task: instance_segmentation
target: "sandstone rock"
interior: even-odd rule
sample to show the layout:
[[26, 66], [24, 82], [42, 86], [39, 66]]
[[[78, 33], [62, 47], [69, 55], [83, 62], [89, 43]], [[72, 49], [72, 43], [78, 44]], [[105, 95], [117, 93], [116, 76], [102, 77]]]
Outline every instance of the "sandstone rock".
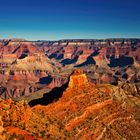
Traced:
[[70, 77], [69, 87], [72, 88], [80, 86], [88, 83], [88, 78], [87, 80], [86, 74], [84, 74], [82, 70], [75, 70], [71, 76]]
[[[0, 102], [0, 114], [2, 117], [4, 130], [7, 132], [6, 138], [14, 134], [14, 133], [21, 136], [26, 139], [56, 139], [92, 139], [96, 140], [103, 139], [101, 140], [107, 139], [111, 140], [123, 138], [128, 139], [140, 139], [140, 134], [139, 130], [140, 126], [139, 118], [140, 109], [139, 111], [140, 102], [140, 98], [133, 92], [138, 92], [134, 85], [132, 85], [129, 83], [119, 83], [118, 87], [108, 84], [99, 84], [95, 85], [89, 82], [86, 77], [82, 70], [75, 70], [70, 78], [69, 84], [66, 90], [65, 89], [62, 97], [48, 105], [47, 106], [37, 105], [32, 108], [28, 106], [26, 102], [20, 101], [21, 102], [9, 100]], [[53, 98], [49, 94], [46, 99]], [[57, 95], [59, 93], [56, 91]]]

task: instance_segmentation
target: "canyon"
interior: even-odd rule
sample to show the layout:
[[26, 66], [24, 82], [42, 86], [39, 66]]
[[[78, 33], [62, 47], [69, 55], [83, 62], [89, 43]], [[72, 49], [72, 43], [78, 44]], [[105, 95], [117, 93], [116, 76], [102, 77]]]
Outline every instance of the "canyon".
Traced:
[[29, 41], [22, 39], [6, 39], [4, 40], [0, 40], [0, 140], [65, 140], [140, 140], [140, 81], [140, 39], [112, 39], [70, 40], [48, 41]]
[[35, 98], [42, 97], [44, 93], [49, 92], [55, 87], [59, 87], [68, 82], [68, 78], [74, 69], [82, 69], [87, 75], [88, 79], [92, 82], [96, 84], [103, 83], [118, 84], [118, 81], [127, 81], [133, 83], [139, 83], [140, 79], [140, 55], [139, 57], [140, 49], [140, 39], [105, 39], [99, 40], [95, 39], [91, 40], [70, 40], [48, 41], [29, 41], [22, 39], [8, 39], [6, 40], [0, 40], [0, 98], [4, 99], [8, 99], [10, 98], [14, 99], [25, 98], [29, 101]]

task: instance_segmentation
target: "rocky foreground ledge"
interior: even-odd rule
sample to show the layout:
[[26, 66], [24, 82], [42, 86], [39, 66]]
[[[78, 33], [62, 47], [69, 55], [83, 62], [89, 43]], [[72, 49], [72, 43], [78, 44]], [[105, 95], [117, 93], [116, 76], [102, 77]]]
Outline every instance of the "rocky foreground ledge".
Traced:
[[38, 105], [31, 107], [24, 101], [16, 102], [11, 100], [1, 101], [0, 104], [0, 139], [15, 139], [36, 140], [34, 139], [43, 140], [49, 140], [53, 139], [54, 140], [58, 139], [63, 140], [67, 139], [68, 140], [120, 140], [124, 139], [129, 140], [139, 140], [140, 138], [140, 94], [138, 89], [133, 84], [125, 83], [119, 83], [118, 87], [108, 84], [98, 84], [96, 85], [89, 82], [88, 81], [85, 74], [81, 71], [76, 70], [71, 76], [68, 86], [61, 97], [56, 101], [55, 100], [50, 104], [46, 106]]

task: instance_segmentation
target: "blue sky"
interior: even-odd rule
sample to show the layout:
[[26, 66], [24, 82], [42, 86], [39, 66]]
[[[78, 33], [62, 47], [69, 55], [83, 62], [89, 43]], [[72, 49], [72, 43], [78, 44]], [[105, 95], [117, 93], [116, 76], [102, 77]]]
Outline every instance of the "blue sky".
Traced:
[[140, 10], [139, 6], [140, 4], [140, 0], [0, 0], [0, 38], [23, 38], [31, 40], [45, 39], [46, 40], [70, 39], [87, 38], [102, 38], [125, 37], [140, 37]]

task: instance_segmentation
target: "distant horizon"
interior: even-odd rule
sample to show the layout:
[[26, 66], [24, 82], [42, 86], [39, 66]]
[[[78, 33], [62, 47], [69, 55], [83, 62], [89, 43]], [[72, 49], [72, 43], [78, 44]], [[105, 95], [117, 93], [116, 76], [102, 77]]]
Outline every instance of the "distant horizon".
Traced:
[[140, 37], [113, 37], [109, 38], [111, 37], [108, 37], [104, 38], [62, 38], [54, 40], [55, 39], [36, 39], [32, 40], [25, 38], [0, 38], [0, 40], [15, 40], [19, 41], [17, 40], [30, 41], [53, 41], [68, 40], [106, 40], [111, 39], [109, 40], [114, 39], [118, 40], [121, 39], [129, 39], [127, 40], [132, 39], [136, 39], [140, 40]]
[[[18, 36], [20, 35], [16, 36], [11, 36], [13, 35], [9, 36], [4, 36], [0, 34], [0, 39], [23, 39], [32, 41], [39, 40], [53, 40], [51, 41], [60, 40], [75, 39], [105, 39], [116, 38], [114, 39], [121, 38], [125, 38], [123, 39], [130, 38], [135, 38], [139, 39], [140, 37], [140, 35], [133, 35], [135, 36], [131, 35], [120, 35], [122, 36], [118, 35], [114, 36], [113, 35], [109, 35], [109, 32], [108, 35], [100, 35], [100, 33], [96, 33], [95, 35], [88, 34], [84, 35], [86, 34], [84, 32], [83, 34], [70, 36], [71, 35], [67, 36], [69, 35], [64, 36], [66, 35], [59, 35], [61, 36], [56, 35], [52, 36], [53, 35], [48, 36], [50, 35], [44, 36], [46, 35], [42, 35], [39, 37], [40, 36], [35, 37], [31, 35], [29, 36], [30, 35]], [[58, 37], [53, 37], [56, 36]]]
[[99, 37], [85, 38], [87, 37], [83, 38], [77, 38], [79, 37], [75, 38], [76, 37], [72, 38], [40, 38], [42, 37], [36, 38], [34, 38], [30, 37], [32, 38], [28, 38], [24, 37], [26, 38], [18, 37], [1, 37], [0, 35], [0, 40], [7, 39], [21, 39], [29, 41], [44, 40], [52, 41], [63, 40], [75, 40], [73, 39], [78, 40], [82, 39], [80, 40], [84, 39], [86, 40], [87, 38], [87, 40], [94, 39], [100, 39], [98, 40], [103, 39], [140, 39], [140, 36], [134, 36], [130, 37], [132, 36], [129, 37], [125, 36], [127, 37], [122, 36], [124, 37], [109, 37], [111, 36], [107, 37], [109, 36], [103, 37]]

